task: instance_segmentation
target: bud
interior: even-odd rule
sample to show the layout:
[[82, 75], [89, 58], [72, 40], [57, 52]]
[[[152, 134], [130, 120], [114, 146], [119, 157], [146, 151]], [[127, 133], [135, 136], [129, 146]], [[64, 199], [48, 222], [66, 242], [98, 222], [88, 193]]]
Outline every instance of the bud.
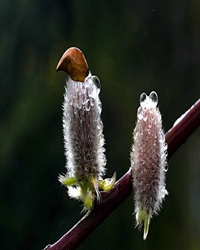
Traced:
[[151, 217], [159, 211], [163, 199], [168, 192], [165, 188], [165, 177], [167, 162], [167, 145], [165, 142], [165, 136], [162, 127], [162, 121], [160, 112], [157, 106], [158, 102], [158, 95], [153, 90], [148, 97], [144, 92], [140, 95], [140, 106], [137, 112], [137, 123], [133, 133], [134, 143], [131, 154], [131, 164], [133, 179], [134, 196], [135, 204], [136, 223], [140, 228], [144, 224], [144, 232], [143, 239], [145, 240], [147, 236]]
[[[103, 130], [103, 126], [100, 115], [101, 115], [102, 106], [99, 98], [100, 88], [100, 81], [96, 76], [92, 76], [90, 71], [86, 77], [83, 77], [86, 71], [87, 70], [82, 70], [82, 66], [80, 61], [80, 57], [71, 58], [70, 54], [70, 61], [68, 57], [67, 59], [68, 64], [64, 63], [65, 67], [71, 74], [68, 78], [66, 92], [64, 97], [63, 112], [64, 110], [63, 119], [64, 142], [67, 161], [66, 167], [67, 171], [66, 175], [60, 175], [59, 180], [62, 184], [68, 187], [68, 193], [70, 197], [82, 200], [84, 203], [84, 208], [87, 210], [92, 210], [95, 197], [96, 196], [100, 201], [99, 188], [108, 191], [112, 188], [115, 182], [115, 175], [110, 179], [103, 180], [102, 178], [105, 173], [106, 158], [105, 155]], [[74, 61], [78, 63], [79, 67], [78, 69], [74, 69]], [[80, 50], [75, 49], [76, 53], [81, 54]], [[62, 58], [62, 64], [66, 61]], [[81, 79], [81, 81], [77, 81], [77, 79]], [[69, 57], [69, 52], [66, 56]], [[73, 80], [70, 76], [73, 75]]]

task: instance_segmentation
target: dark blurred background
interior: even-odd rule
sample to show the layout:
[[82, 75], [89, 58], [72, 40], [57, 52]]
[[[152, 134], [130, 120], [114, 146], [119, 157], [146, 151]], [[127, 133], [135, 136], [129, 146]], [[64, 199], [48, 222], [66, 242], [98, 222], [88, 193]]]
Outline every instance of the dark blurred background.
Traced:
[[[72, 46], [78, 46], [84, 53], [92, 73], [100, 78], [102, 86], [100, 97], [103, 105], [102, 117], [104, 124], [108, 169], [106, 177], [110, 177], [116, 170], [118, 179], [129, 169], [129, 157], [132, 141], [132, 131], [135, 125], [137, 108], [139, 104], [139, 97], [142, 92], [150, 93], [153, 89], [158, 93], [160, 110], [163, 116], [163, 124], [165, 132], [173, 125], [174, 121], [198, 99], [200, 94], [200, 0], [188, 0], [148, 1], [143, 0], [125, 1], [120, 0], [104, 1], [90, 0], [86, 1], [42, 0], [1, 0], [0, 5], [0, 113], [0, 225], [0, 249], [42, 249], [49, 243], [53, 243], [72, 227], [81, 217], [81, 203], [69, 199], [65, 188], [61, 187], [57, 179], [59, 173], [65, 172], [65, 162], [62, 132], [62, 106], [66, 74], [62, 72], [56, 73], [55, 68], [64, 51]], [[131, 196], [91, 235], [86, 239], [79, 249], [192, 249], [200, 249], [200, 129], [198, 129], [182, 147], [177, 151], [169, 162], [169, 169], [167, 175], [167, 188], [169, 193], [164, 202], [160, 214], [152, 219], [147, 240], [142, 241], [142, 233], [135, 229], [135, 219], [133, 213], [133, 200]]]

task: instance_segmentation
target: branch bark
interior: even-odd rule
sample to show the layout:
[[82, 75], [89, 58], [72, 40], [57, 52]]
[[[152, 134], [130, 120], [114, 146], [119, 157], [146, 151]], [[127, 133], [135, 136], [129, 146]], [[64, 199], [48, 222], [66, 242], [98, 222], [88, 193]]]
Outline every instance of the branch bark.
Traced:
[[[85, 216], [55, 243], [51, 245], [46, 246], [45, 250], [71, 250], [75, 249], [106, 219], [131, 193], [132, 189], [131, 172], [129, 168], [129, 171], [116, 182], [113, 188], [109, 193], [101, 192], [102, 199], [100, 204], [95, 204], [95, 208], [90, 214]], [[166, 133], [165, 138], [168, 145], [168, 159], [172, 157], [172, 156], [176, 151], [189, 137], [200, 125], [200, 98], [187, 112], [176, 121], [174, 126]]]

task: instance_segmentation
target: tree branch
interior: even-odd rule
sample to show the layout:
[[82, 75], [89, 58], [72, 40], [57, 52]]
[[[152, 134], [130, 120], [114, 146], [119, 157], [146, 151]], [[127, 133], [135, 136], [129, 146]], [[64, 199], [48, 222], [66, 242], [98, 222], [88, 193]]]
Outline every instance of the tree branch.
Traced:
[[[90, 214], [85, 216], [54, 244], [48, 246], [44, 249], [53, 250], [70, 250], [75, 249], [106, 219], [131, 193], [132, 189], [131, 172], [130, 170], [116, 182], [113, 188], [109, 193], [101, 192], [101, 204], [95, 204], [95, 208]], [[200, 98], [187, 112], [176, 121], [174, 126], [167, 132], [165, 136], [168, 147], [168, 158], [170, 158], [175, 152], [189, 137], [200, 125]]]
[[190, 136], [200, 125], [200, 98], [197, 102], [176, 121], [174, 126], [167, 132], [165, 138], [168, 145], [168, 158], [172, 158], [171, 157], [176, 151]]

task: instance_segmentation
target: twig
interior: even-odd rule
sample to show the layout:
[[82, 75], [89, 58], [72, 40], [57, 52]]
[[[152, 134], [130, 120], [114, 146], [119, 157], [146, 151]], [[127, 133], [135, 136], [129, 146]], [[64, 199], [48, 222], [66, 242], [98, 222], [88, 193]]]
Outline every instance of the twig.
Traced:
[[200, 125], [200, 98], [197, 102], [176, 121], [174, 126], [167, 132], [165, 138], [168, 145], [168, 158], [170, 158], [176, 151], [190, 136]]
[[[96, 204], [94, 210], [89, 214], [84, 217], [72, 228], [55, 243], [51, 245], [49, 245], [44, 249], [53, 250], [72, 250], [77, 248], [108, 216], [131, 194], [132, 189], [131, 174], [130, 170], [116, 182], [114, 187], [109, 193], [101, 192], [102, 199], [100, 204]], [[177, 120], [174, 126], [167, 132], [165, 136], [168, 147], [168, 158], [170, 158], [175, 152], [189, 137], [200, 125], [200, 98], [181, 118]]]

